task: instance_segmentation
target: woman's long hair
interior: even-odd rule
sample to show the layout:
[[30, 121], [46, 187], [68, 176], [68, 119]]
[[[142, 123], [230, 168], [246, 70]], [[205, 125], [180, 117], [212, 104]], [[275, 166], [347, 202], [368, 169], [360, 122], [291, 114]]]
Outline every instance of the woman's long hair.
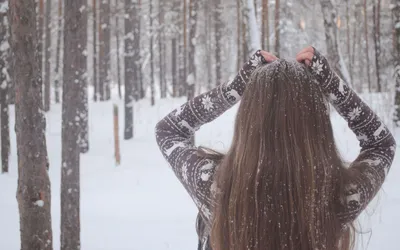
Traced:
[[211, 243], [213, 250], [284, 250], [338, 250], [351, 249], [354, 244], [352, 226], [344, 230], [335, 210], [344, 191], [344, 185], [348, 174], [336, 147], [329, 114], [329, 107], [321, 90], [304, 65], [279, 59], [273, 63], [260, 67], [254, 72], [241, 101], [236, 118], [232, 145], [227, 154], [223, 156], [215, 178], [218, 190], [215, 196], [215, 206], [211, 232]]

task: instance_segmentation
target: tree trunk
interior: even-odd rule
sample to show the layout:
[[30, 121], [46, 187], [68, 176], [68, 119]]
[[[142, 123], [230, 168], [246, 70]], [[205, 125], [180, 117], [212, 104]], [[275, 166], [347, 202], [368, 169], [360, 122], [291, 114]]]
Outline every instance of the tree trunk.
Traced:
[[346, 0], [346, 26], [347, 44], [347, 52], [349, 60], [349, 64], [350, 80], [352, 80], [353, 71], [352, 66], [352, 61], [351, 59], [352, 57], [350, 32], [350, 0]]
[[93, 0], [92, 2], [93, 24], [93, 73], [93, 86], [94, 90], [93, 95], [93, 100], [96, 102], [98, 100], [99, 94], [98, 70], [99, 65], [97, 61], [98, 55], [98, 34], [97, 13], [97, 0]]
[[99, 60], [100, 64], [100, 73], [99, 82], [100, 80], [99, 88], [100, 100], [102, 101], [111, 99], [110, 81], [110, 77], [109, 73], [110, 67], [110, 11], [110, 0], [102, 0], [100, 6], [100, 23], [99, 32], [100, 52], [100, 56]]
[[325, 34], [327, 46], [327, 57], [330, 64], [336, 73], [349, 85], [350, 78], [349, 80], [344, 73], [346, 70], [345, 65], [341, 63], [341, 59], [338, 42], [338, 28], [336, 22], [336, 12], [331, 0], [320, 0], [322, 10], [324, 19]]
[[237, 0], [236, 3], [237, 24], [237, 58], [236, 67], [237, 71], [239, 71], [242, 63], [242, 53], [241, 48], [242, 28], [241, 8], [241, 0]]
[[120, 56], [120, 50], [119, 27], [119, 20], [120, 16], [119, 15], [118, 4], [118, 0], [116, 2], [117, 6], [115, 7], [117, 8], [116, 19], [115, 28], [116, 40], [117, 54], [116, 52], [117, 60], [117, 76], [118, 94], [120, 99], [122, 98], [121, 85], [121, 81]]
[[262, 33], [261, 46], [266, 48], [265, 49], [268, 51], [270, 51], [269, 37], [269, 4], [268, 0], [262, 0]]
[[15, 129], [17, 141], [18, 169], [18, 181], [17, 198], [19, 207], [20, 221], [21, 250], [39, 249], [44, 250], [51, 250], [53, 241], [52, 237], [51, 214], [51, 202], [50, 183], [47, 168], [48, 170], [47, 152], [44, 133], [46, 125], [45, 118], [42, 111], [42, 100], [40, 94], [42, 85], [39, 67], [40, 61], [37, 48], [39, 37], [36, 24], [35, 0], [16, 0], [10, 2], [11, 45], [14, 61], [13, 73], [16, 93], [15, 106], [15, 114], [16, 120]]
[[400, 127], [400, 0], [392, 0], [392, 12], [393, 18], [394, 44], [394, 52], [393, 50], [395, 69], [395, 109], [394, 120], [396, 127]]
[[165, 40], [163, 36], [164, 32], [164, 1], [162, 0], [158, 0], [158, 30], [158, 42], [159, 62], [159, 76], [160, 90], [161, 98], [166, 98], [167, 94], [167, 90], [165, 78], [164, 67], [164, 49], [163, 45], [165, 44]]
[[217, 86], [221, 84], [222, 78], [221, 74], [222, 72], [221, 65], [222, 67], [221, 59], [222, 45], [221, 47], [222, 31], [223, 25], [221, 16], [222, 8], [221, 4], [221, 0], [214, 0], [215, 4], [214, 19], [215, 17], [215, 28], [214, 32], [215, 36], [215, 70], [216, 70], [215, 74], [216, 82], [215, 86]]
[[145, 97], [145, 89], [143, 85], [143, 80], [141, 60], [141, 5], [141, 1], [133, 3], [136, 9], [136, 11], [134, 17], [134, 33], [133, 31], [134, 37], [133, 36], [134, 46], [134, 60], [135, 66], [134, 79], [133, 84], [134, 82], [134, 89], [133, 93], [135, 100], [142, 99]]
[[[44, 38], [43, 34], [44, 22], [44, 0], [38, 0], [39, 4], [38, 9], [38, 24], [37, 28], [38, 36], [38, 41], [37, 45], [38, 55], [40, 62], [38, 71], [40, 74], [40, 80], [42, 84], [43, 80], [43, 38]], [[41, 100], [42, 98], [41, 107], [45, 106], [44, 105], [43, 92], [43, 85], [40, 91]]]
[[45, 29], [45, 49], [44, 53], [45, 63], [44, 84], [44, 111], [47, 111], [46, 112], [50, 110], [50, 90], [51, 92], [50, 85], [50, 71], [51, 49], [51, 27], [52, 23], [51, 18], [51, 0], [46, 0]]
[[172, 73], [171, 71], [172, 77], [172, 83], [173, 93], [173, 97], [177, 97], [178, 95], [178, 90], [177, 77], [178, 73], [177, 68], [178, 63], [177, 61], [178, 53], [177, 44], [177, 40], [174, 36], [171, 41], [172, 53], [172, 63], [171, 67]]
[[370, 75], [370, 70], [369, 51], [369, 46], [368, 27], [368, 19], [367, 4], [367, 0], [364, 0], [363, 8], [364, 10], [364, 37], [366, 45], [365, 50], [366, 62], [367, 74], [368, 86], [369, 92], [372, 92], [371, 80]]
[[[10, 57], [9, 40], [9, 24], [7, 14], [7, 10], [3, 8], [4, 9], [0, 9], [0, 47], [5, 49], [0, 50], [0, 83], [2, 83], [0, 86], [0, 113], [1, 155], [1, 172], [4, 173], [8, 172], [9, 168], [10, 141], [9, 120], [9, 108], [8, 97], [9, 87], [8, 89], [10, 78], [8, 75], [10, 63], [9, 61]], [[0, 6], [6, 3], [6, 0], [0, 0]]]
[[[135, 59], [135, 53], [136, 51], [135, 44], [137, 36], [129, 34], [134, 34], [137, 27], [137, 22], [135, 22], [138, 17], [137, 3], [130, 0], [125, 0], [125, 31], [124, 60], [125, 64], [124, 75], [124, 84], [125, 88], [124, 97], [125, 108], [124, 139], [127, 140], [133, 138], [133, 115], [134, 94], [133, 89], [134, 83], [137, 88], [138, 86], [137, 67]], [[136, 96], [139, 98], [139, 95]]]
[[189, 36], [190, 40], [189, 41], [189, 50], [188, 57], [189, 61], [188, 65], [189, 72], [188, 70], [187, 85], [187, 96], [188, 100], [189, 100], [193, 99], [195, 94], [196, 74], [195, 60], [196, 50], [196, 38], [197, 18], [197, 14], [199, 7], [199, 5], [198, 0], [189, 0], [189, 19], [190, 27]]
[[85, 76], [86, 72], [86, 57], [84, 51], [86, 47], [87, 27], [87, 23], [86, 0], [76, 0], [72, 1], [64, 1], [64, 59], [62, 115], [62, 158], [61, 181], [61, 250], [73, 250], [80, 249], [80, 147], [79, 143], [80, 137], [79, 128], [81, 124], [76, 121], [76, 117], [80, 117], [81, 107], [84, 102], [82, 93], [84, 93], [86, 84]]
[[274, 25], [275, 39], [275, 54], [279, 59], [280, 45], [280, 0], [276, 0], [275, 3], [275, 21]]
[[55, 97], [55, 102], [58, 103], [60, 102], [60, 83], [61, 77], [59, 71], [60, 73], [60, 58], [61, 46], [62, 26], [62, 18], [63, 20], [62, 13], [62, 0], [58, 0], [58, 18], [57, 35], [56, 54], [56, 58], [55, 75], [56, 73], [54, 85]]
[[381, 45], [380, 36], [381, 38], [380, 29], [380, 18], [381, 4], [381, 0], [377, 0], [377, 3], [374, 2], [373, 9], [373, 26], [374, 30], [373, 31], [374, 37], [375, 57], [375, 65], [376, 71], [375, 69], [376, 74], [377, 86], [377, 91], [379, 92], [383, 91], [382, 90], [380, 75], [380, 63]]
[[149, 0], [149, 5], [150, 11], [149, 9], [150, 28], [150, 53], [150, 64], [151, 68], [150, 77], [151, 98], [151, 105], [154, 106], [155, 104], [155, 96], [154, 69], [154, 57], [153, 44], [154, 36], [153, 17], [153, 0]]
[[[87, 153], [89, 150], [89, 129], [88, 118], [89, 114], [88, 105], [88, 95], [87, 60], [87, 37], [88, 33], [87, 29], [88, 23], [88, 13], [86, 9], [80, 13], [82, 19], [79, 24], [81, 28], [78, 39], [79, 39], [79, 48], [82, 53], [80, 56], [79, 60], [82, 72], [80, 76], [80, 100], [78, 110], [79, 108], [77, 119], [79, 119], [80, 124], [78, 142], [81, 153]], [[87, 2], [85, 2], [85, 6], [87, 7]]]

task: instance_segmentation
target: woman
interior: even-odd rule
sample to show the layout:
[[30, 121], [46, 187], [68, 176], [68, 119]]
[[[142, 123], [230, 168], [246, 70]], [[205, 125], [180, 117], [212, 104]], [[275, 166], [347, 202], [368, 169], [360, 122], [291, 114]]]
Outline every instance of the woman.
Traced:
[[[392, 163], [396, 148], [393, 136], [377, 116], [331, 69], [326, 59], [311, 46], [297, 54], [297, 63], [280, 60], [265, 51], [258, 51], [243, 67], [235, 79], [193, 99], [172, 112], [158, 123], [156, 129], [156, 139], [163, 154], [199, 209], [198, 228], [201, 249], [226, 250], [269, 249], [311, 250], [318, 249], [336, 250], [351, 249], [354, 235], [352, 224], [380, 189]], [[224, 155], [208, 150], [197, 148], [191, 143], [191, 138], [202, 125], [215, 119], [239, 101], [241, 100], [236, 119], [232, 144], [228, 152]], [[361, 152], [355, 161], [346, 169], [335, 146], [327, 102], [331, 103], [345, 120], [360, 142]]]

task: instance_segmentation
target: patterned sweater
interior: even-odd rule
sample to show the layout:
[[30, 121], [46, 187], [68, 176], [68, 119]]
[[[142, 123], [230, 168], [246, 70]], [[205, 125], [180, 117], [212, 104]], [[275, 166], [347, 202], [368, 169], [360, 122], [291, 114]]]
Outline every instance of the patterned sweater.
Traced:
[[[199, 214], [204, 224], [203, 228], [209, 228], [212, 220], [212, 192], [214, 191], [213, 178], [218, 163], [204, 156], [199, 155], [196, 146], [191, 143], [191, 138], [201, 126], [214, 120], [235, 104], [240, 101], [250, 77], [255, 68], [266, 61], [258, 50], [242, 68], [232, 82], [225, 83], [206, 93], [200, 95], [189, 101], [170, 113], [156, 125], [156, 139], [162, 153], [170, 165], [177, 177], [190, 195], [199, 210]], [[378, 192], [384, 181], [394, 158], [396, 147], [395, 141], [389, 130], [372, 110], [331, 70], [327, 60], [316, 50], [310, 69], [331, 103], [342, 117], [347, 121], [349, 127], [356, 135], [361, 147], [361, 151], [354, 163], [363, 163], [360, 175], [346, 188], [345, 201], [341, 210], [337, 213], [342, 222], [350, 222], [356, 219]], [[201, 249], [209, 249], [208, 233], [200, 234]]]

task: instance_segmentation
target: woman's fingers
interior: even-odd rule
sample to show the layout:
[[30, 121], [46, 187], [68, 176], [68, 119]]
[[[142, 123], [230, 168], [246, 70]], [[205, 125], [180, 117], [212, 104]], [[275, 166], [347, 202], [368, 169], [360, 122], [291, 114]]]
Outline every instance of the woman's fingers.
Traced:
[[263, 56], [268, 63], [271, 62], [276, 61], [274, 60], [278, 60], [278, 58], [272, 54], [268, 52], [264, 51], [261, 51], [262, 56]]
[[305, 51], [305, 52], [300, 53], [296, 56], [296, 60], [299, 62], [305, 62], [307, 66], [310, 66], [312, 60], [314, 55], [314, 53], [309, 51]]
[[298, 53], [299, 54], [305, 53], [308, 52], [314, 53], [314, 48], [311, 46], [309, 46], [305, 48]]

